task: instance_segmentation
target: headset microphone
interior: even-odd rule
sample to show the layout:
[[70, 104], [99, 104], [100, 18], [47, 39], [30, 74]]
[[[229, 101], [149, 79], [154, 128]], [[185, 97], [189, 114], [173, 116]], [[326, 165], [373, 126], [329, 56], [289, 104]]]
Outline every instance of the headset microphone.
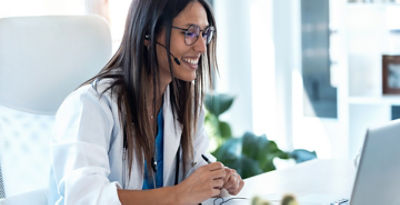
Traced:
[[171, 56], [173, 56], [173, 58], [176, 63], [176, 64], [180, 66], [181, 64], [181, 63], [178, 58], [174, 57], [171, 53]]

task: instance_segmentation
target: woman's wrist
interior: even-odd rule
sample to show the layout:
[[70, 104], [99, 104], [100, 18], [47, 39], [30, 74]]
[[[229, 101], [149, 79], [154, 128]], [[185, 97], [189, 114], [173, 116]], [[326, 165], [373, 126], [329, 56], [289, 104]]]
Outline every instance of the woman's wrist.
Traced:
[[121, 204], [146, 204], [146, 205], [150, 204], [154, 204], [177, 205], [182, 205], [187, 204], [182, 197], [182, 189], [176, 186], [168, 186], [162, 188], [147, 190], [124, 190], [118, 189], [118, 196], [120, 200]]
[[172, 202], [174, 202], [173, 204], [181, 205], [185, 205], [186, 204], [184, 198], [185, 198], [183, 193], [185, 193], [182, 190], [182, 184], [178, 184], [170, 188], [174, 189], [171, 191], [172, 195], [171, 193], [171, 198]]

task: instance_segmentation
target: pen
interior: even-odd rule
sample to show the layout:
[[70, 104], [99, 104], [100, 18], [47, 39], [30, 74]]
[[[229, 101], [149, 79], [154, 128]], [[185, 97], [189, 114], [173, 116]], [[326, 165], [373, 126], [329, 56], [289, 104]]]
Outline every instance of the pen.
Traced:
[[[201, 154], [201, 157], [209, 164], [212, 162], [203, 154]], [[202, 203], [197, 204], [200, 205], [202, 205]]]
[[209, 164], [212, 162], [203, 154], [201, 154], [202, 158]]

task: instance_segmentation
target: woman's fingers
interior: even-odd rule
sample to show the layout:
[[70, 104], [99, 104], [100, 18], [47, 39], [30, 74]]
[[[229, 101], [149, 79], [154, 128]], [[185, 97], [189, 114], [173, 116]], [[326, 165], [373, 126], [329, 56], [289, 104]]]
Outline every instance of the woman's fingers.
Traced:
[[212, 195], [208, 198], [216, 197], [220, 195], [221, 194], [221, 190], [219, 189], [213, 189], [212, 191]]
[[239, 182], [236, 181], [238, 180], [234, 178], [236, 177], [230, 177], [229, 180], [230, 181], [228, 181], [224, 184], [223, 188], [227, 189], [230, 193], [231, 191], [232, 190], [237, 189], [239, 186]]
[[239, 187], [236, 189], [232, 189], [227, 191], [232, 195], [236, 195], [240, 192], [244, 185], [244, 181], [242, 179], [239, 183]]
[[224, 188], [230, 193], [228, 194], [234, 195], [238, 194], [244, 185], [244, 183], [240, 176], [236, 171], [232, 169], [226, 168], [225, 171], [227, 174], [227, 176], [225, 178], [225, 183], [223, 187]]
[[225, 186], [228, 182], [231, 176], [231, 172], [229, 168], [225, 168], [224, 170], [226, 174], [225, 179], [224, 177], [224, 181], [225, 183], [224, 188], [227, 188]]
[[244, 182], [234, 169], [225, 168], [223, 164], [219, 162], [215, 162], [206, 165], [198, 169], [190, 176], [180, 184], [178, 192], [179, 191], [181, 195], [187, 196], [188, 201], [197, 203], [211, 197], [219, 196], [221, 193], [221, 191], [224, 187], [230, 194], [235, 195], [239, 193], [243, 186]]
[[224, 169], [224, 165], [220, 162], [214, 162], [209, 164], [204, 166], [206, 168], [210, 171], [218, 170], [220, 169]]
[[224, 183], [223, 179], [217, 179], [212, 181], [212, 185], [213, 189], [220, 189], [218, 190], [222, 189], [222, 188], [224, 184]]
[[211, 171], [211, 179], [215, 180], [216, 179], [221, 179], [224, 183], [224, 179], [226, 178], [226, 172], [222, 169], [219, 170]]
[[226, 172], [224, 188], [228, 190], [228, 189], [232, 189], [231, 188], [234, 184], [236, 180], [235, 177], [236, 171], [228, 168], [225, 168], [225, 172]]

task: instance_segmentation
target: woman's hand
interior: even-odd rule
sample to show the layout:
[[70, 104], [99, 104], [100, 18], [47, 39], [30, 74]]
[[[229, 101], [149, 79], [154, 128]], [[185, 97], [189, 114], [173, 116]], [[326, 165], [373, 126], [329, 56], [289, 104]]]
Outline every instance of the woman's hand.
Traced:
[[181, 183], [176, 186], [176, 194], [180, 204], [197, 204], [209, 198], [214, 197], [219, 195], [224, 184], [224, 180], [226, 177], [226, 172], [224, 167], [222, 163], [218, 162], [215, 162], [210, 164], [203, 166], [199, 168], [186, 179]]
[[236, 170], [225, 167], [224, 169], [226, 174], [223, 187], [224, 188], [230, 193], [228, 194], [234, 195], [238, 194], [240, 192], [244, 185], [244, 181], [242, 180], [240, 176], [236, 171]]

